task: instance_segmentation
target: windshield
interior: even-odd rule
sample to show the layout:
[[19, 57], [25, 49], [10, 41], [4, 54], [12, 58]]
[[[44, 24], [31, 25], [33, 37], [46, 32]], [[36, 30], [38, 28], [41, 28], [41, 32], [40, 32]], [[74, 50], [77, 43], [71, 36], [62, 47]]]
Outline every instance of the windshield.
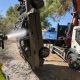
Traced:
[[76, 33], [76, 39], [79, 44], [80, 42], [80, 30], [77, 30]]

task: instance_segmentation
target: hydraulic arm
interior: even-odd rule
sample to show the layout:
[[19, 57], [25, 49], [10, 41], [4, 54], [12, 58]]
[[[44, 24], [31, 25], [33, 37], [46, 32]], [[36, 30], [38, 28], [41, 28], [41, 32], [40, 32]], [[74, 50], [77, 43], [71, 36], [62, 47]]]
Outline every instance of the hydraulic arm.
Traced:
[[33, 69], [36, 68], [38, 68], [43, 65], [44, 61], [44, 57], [47, 57], [49, 54], [49, 49], [43, 46], [43, 43], [42, 34], [40, 20], [40, 14], [39, 9], [43, 7], [44, 3], [43, 0], [19, 0], [20, 4], [20, 8], [19, 6], [18, 10], [20, 13], [21, 19], [20, 19], [22, 23], [22, 27], [21, 25], [20, 28], [25, 28], [28, 32], [27, 36], [26, 37], [22, 39], [18, 39], [18, 45], [20, 52], [21, 56], [27, 61], [29, 62]]
[[[16, 21], [15, 28], [20, 29], [25, 29], [27, 31], [26, 36], [21, 38], [17, 38], [18, 47], [21, 55], [24, 59], [26, 62], [27, 60], [33, 69], [34, 69], [38, 68], [43, 65], [44, 61], [44, 58], [48, 56], [49, 54], [49, 50], [46, 46], [45, 48], [43, 44], [42, 33], [40, 21], [40, 14], [39, 9], [43, 7], [44, 3], [43, 0], [17, 0], [21, 3], [20, 4], [18, 8], [19, 14], [20, 12], [20, 16], [19, 18], [17, 23]], [[0, 43], [1, 43], [0, 45], [3, 49], [4, 47], [4, 40], [6, 40], [9, 38], [5, 35], [3, 34], [5, 33], [0, 33]]]
[[69, 25], [69, 29], [68, 29], [65, 42], [68, 47], [71, 47], [71, 43], [72, 33], [74, 27], [79, 25], [80, 12], [80, 0], [72, 0], [73, 7], [73, 11], [72, 16], [73, 16], [71, 24]]

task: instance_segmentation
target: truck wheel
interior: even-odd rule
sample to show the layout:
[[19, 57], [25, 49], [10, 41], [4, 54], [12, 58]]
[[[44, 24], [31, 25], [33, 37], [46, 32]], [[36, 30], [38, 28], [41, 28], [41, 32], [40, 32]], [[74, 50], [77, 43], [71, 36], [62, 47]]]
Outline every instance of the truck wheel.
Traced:
[[21, 56], [24, 60], [27, 60], [28, 56], [28, 51], [26, 49], [27, 45], [25, 45], [25, 42], [27, 42], [27, 40], [17, 40], [18, 46], [19, 51]]
[[[29, 44], [27, 44], [27, 43], [29, 43], [29, 40], [17, 40], [18, 44], [19, 51], [22, 58], [26, 61], [27, 61], [30, 52], [29, 52], [30, 50], [26, 50], [27, 47], [29, 47]], [[43, 65], [44, 62], [44, 60], [42, 56], [39, 56], [39, 65], [40, 67]], [[48, 54], [44, 55], [44, 57], [47, 57], [49, 54], [46, 52]], [[42, 51], [43, 49], [47, 49], [47, 48], [42, 48]], [[47, 50], [47, 51], [49, 51]], [[26, 43], [26, 44], [25, 44]]]
[[40, 50], [39, 55], [40, 57], [45, 58], [49, 56], [50, 52], [50, 50], [46, 47], [42, 47]]
[[76, 62], [70, 62], [69, 65], [70, 68], [76, 70], [80, 69], [79, 68], [79, 64]]
[[39, 52], [39, 65], [40, 67], [43, 66], [44, 61], [44, 57], [45, 59], [48, 55], [49, 57], [50, 50], [46, 47], [42, 47]]
[[70, 53], [67, 58], [69, 66], [71, 69], [78, 70], [79, 68], [79, 63], [78, 65], [77, 61], [73, 61], [72, 58], [71, 54], [72, 54], [74, 53]]
[[40, 67], [43, 66], [44, 60], [45, 59], [41, 58], [39, 60], [39, 65]]

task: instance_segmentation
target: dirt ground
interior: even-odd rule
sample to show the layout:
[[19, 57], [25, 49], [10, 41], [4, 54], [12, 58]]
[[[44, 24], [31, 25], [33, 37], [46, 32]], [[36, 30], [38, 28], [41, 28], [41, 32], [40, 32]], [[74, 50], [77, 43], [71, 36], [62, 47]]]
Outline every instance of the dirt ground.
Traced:
[[[65, 62], [59, 57], [55, 54], [53, 54], [51, 53], [45, 60], [43, 67], [39, 70], [35, 72], [37, 73], [35, 73], [39, 78], [41, 80], [80, 80], [80, 72], [79, 71], [75, 71], [69, 68], [67, 63]], [[14, 59], [21, 59], [19, 60], [23, 59], [20, 57], [18, 49], [16, 44], [14, 40], [13, 42], [10, 42], [6, 43], [5, 49], [3, 50], [0, 49], [0, 63], [5, 63], [10, 61]]]
[[55, 54], [50, 54], [48, 58], [47, 56], [47, 58], [44, 65], [43, 66], [42, 70], [39, 72], [38, 71], [38, 75], [40, 79], [41, 80], [80, 80], [80, 72], [79, 71], [75, 71], [69, 68], [67, 63], [63, 61], [60, 57]]

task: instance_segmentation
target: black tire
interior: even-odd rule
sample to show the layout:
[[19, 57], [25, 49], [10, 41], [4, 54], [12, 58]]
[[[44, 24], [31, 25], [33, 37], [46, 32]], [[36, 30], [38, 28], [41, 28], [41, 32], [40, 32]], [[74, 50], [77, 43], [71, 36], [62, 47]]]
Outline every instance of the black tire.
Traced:
[[[20, 54], [23, 59], [27, 61], [27, 59], [30, 54], [27, 53], [30, 53], [30, 50], [29, 47], [30, 49], [30, 41], [28, 37], [29, 37], [29, 34], [27, 33], [25, 36], [19, 39], [17, 39], [18, 46]], [[24, 29], [28, 32], [28, 21], [26, 16], [22, 23], [20, 27], [18, 28], [23, 29]], [[29, 50], [26, 50], [28, 47]]]
[[42, 67], [44, 62], [44, 60], [45, 59], [41, 58], [39, 60], [39, 66]]
[[39, 57], [44, 58], [48, 57], [50, 53], [50, 50], [46, 47], [42, 47], [39, 52]]
[[20, 40], [17, 40], [17, 44], [19, 51], [20, 55], [24, 60], [24, 57], [22, 53], [23, 53], [20, 45]]
[[77, 70], [79, 69], [79, 63], [78, 65], [77, 61], [73, 61], [71, 55], [72, 54], [74, 53], [70, 53], [67, 57], [69, 67], [72, 69]]
[[70, 62], [69, 65], [70, 68], [76, 70], [80, 69], [79, 68], [79, 64], [76, 62]]
[[[22, 58], [26, 61], [28, 61], [28, 57], [29, 55], [28, 51], [25, 51], [25, 50], [26, 45], [24, 46], [21, 45], [21, 41], [25, 41], [23, 40], [17, 40], [18, 44], [19, 51]], [[40, 67], [43, 66], [44, 61], [43, 57], [39, 57], [39, 65]], [[48, 55], [47, 54], [47, 56], [48, 56]]]
[[[29, 54], [27, 53], [29, 53], [29, 49], [27, 52], [26, 50], [27, 44], [25, 44], [25, 41], [27, 43], [27, 40], [21, 39], [19, 40], [17, 40], [19, 50], [21, 57], [25, 60], [27, 60]], [[23, 40], [23, 44], [21, 43]]]
[[[17, 41], [20, 54], [22, 58], [26, 61], [28, 61], [28, 57], [32, 55], [30, 54], [29, 54], [31, 50], [30, 49], [30, 38], [26, 38], [28, 37], [27, 36], [31, 37], [30, 36], [28, 33], [25, 37], [27, 37], [23, 39], [18, 39]], [[28, 26], [28, 22], [26, 17], [22, 24], [21, 28], [25, 28], [28, 32], [29, 27]], [[42, 56], [41, 58], [39, 54], [39, 59], [40, 63], [39, 61], [40, 66], [43, 65], [44, 61], [44, 60]], [[26, 50], [26, 47], [28, 47], [28, 50]], [[22, 43], [23, 41], [23, 45]]]
[[67, 62], [68, 61], [70, 56], [68, 55], [73, 54], [70, 50], [69, 50], [64, 52], [66, 52], [65, 58]]

